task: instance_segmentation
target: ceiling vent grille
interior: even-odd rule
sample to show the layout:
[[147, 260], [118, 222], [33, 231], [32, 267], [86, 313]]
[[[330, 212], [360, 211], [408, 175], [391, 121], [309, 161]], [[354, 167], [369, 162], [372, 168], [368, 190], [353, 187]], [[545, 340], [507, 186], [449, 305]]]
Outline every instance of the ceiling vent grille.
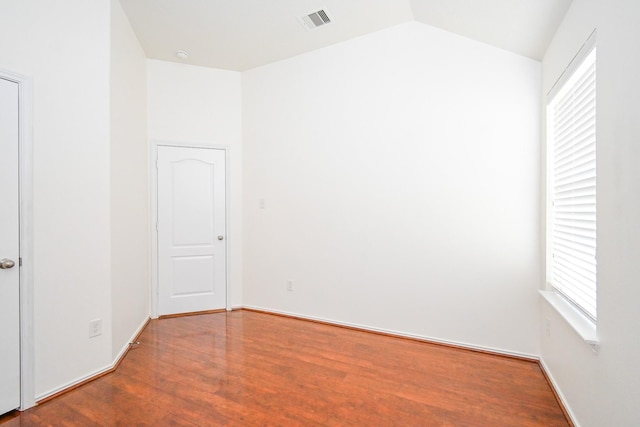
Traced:
[[325, 10], [320, 10], [301, 17], [299, 19], [304, 26], [308, 31], [312, 30], [324, 25], [329, 24], [332, 22]]

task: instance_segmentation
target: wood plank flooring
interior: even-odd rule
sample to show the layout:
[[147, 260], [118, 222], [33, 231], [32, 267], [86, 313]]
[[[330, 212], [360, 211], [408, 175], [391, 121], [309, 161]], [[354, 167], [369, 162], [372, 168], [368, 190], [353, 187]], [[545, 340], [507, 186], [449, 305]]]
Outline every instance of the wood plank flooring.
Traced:
[[129, 352], [116, 371], [27, 411], [0, 417], [1, 427], [26, 426], [441, 426], [569, 426], [537, 363], [441, 346], [244, 310], [151, 321], [140, 337], [140, 346]]

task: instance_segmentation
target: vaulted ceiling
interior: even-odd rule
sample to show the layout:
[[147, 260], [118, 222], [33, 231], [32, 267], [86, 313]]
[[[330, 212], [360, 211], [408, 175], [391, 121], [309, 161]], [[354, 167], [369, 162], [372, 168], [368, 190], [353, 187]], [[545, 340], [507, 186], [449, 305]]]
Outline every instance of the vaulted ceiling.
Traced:
[[[241, 71], [300, 54], [405, 22], [418, 21], [537, 60], [541, 59], [572, 0], [268, 0], [119, 0], [147, 56], [151, 58], [217, 68]], [[306, 29], [299, 18], [322, 9], [333, 22], [311, 30]], [[175, 56], [178, 50], [185, 50], [190, 55], [184, 60]]]

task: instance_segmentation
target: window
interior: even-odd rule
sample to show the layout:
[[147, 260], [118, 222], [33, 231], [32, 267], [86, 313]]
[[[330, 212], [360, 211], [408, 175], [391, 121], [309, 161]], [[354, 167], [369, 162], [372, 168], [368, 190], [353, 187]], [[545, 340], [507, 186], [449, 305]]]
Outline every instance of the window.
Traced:
[[592, 36], [549, 94], [547, 114], [549, 165], [548, 172], [550, 209], [549, 216], [549, 248], [550, 252], [548, 280], [553, 287], [595, 322], [597, 316], [596, 257], [596, 50]]

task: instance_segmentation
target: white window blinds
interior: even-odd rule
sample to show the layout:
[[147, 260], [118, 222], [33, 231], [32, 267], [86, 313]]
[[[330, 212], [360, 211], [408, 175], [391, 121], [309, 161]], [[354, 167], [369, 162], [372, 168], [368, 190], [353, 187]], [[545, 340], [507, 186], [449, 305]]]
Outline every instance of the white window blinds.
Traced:
[[594, 320], [597, 316], [596, 283], [596, 51], [595, 46], [556, 93], [548, 106], [551, 200], [551, 285]]

